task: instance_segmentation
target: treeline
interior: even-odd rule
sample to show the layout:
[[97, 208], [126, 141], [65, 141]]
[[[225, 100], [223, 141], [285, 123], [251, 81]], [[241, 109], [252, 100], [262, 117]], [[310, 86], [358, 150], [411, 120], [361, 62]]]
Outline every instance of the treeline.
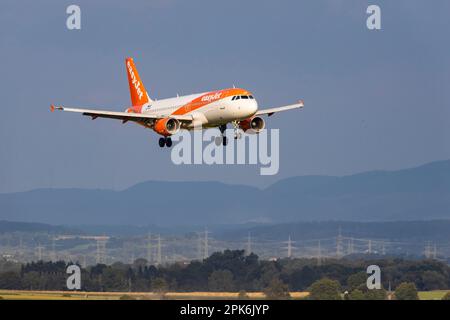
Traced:
[[[292, 291], [304, 291], [309, 289], [312, 284], [318, 280], [326, 278], [337, 282], [343, 290], [351, 290], [360, 285], [364, 285], [367, 278], [366, 269], [368, 265], [376, 265], [380, 266], [382, 284], [385, 289], [394, 288], [404, 282], [412, 282], [420, 290], [450, 289], [450, 267], [444, 263], [432, 260], [413, 261], [400, 259], [366, 260], [353, 261], [344, 259], [323, 261], [320, 266], [315, 259], [282, 259], [275, 261], [262, 261], [254, 254], [246, 255], [243, 250], [228, 250], [215, 253], [205, 260], [159, 266], [147, 265], [146, 259], [138, 259], [132, 264], [116, 263], [112, 265], [99, 264], [82, 269], [82, 290], [89, 291], [253, 291], [265, 291], [274, 281]], [[66, 267], [73, 263], [40, 261], [19, 266], [15, 269], [0, 270], [0, 289], [49, 290], [66, 290]]]

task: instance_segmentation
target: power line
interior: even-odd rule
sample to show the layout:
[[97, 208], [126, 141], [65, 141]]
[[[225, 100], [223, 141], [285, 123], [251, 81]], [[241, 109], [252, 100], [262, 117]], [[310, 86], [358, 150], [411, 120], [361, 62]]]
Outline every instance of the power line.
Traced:
[[205, 229], [204, 234], [204, 254], [203, 258], [205, 259], [208, 258], [209, 254], [209, 250], [208, 237], [209, 233], [212, 233], [208, 231], [206, 227]]
[[428, 260], [431, 256], [431, 249], [429, 241], [425, 247], [424, 251], [424, 255]]
[[45, 247], [41, 246], [40, 242], [39, 244], [36, 248], [38, 252], [38, 261], [42, 261], [43, 254], [42, 253], [43, 249], [45, 249]]
[[52, 241], [52, 248], [51, 257], [51, 261], [55, 262], [57, 260], [56, 256], [55, 243], [55, 239], [53, 236]]
[[152, 241], [151, 234], [152, 233], [148, 232], [147, 243], [147, 261], [148, 265], [151, 265], [153, 261], [152, 245]]
[[252, 233], [248, 232], [247, 243], [247, 255], [250, 255], [252, 252], [252, 243], [251, 234]]
[[161, 238], [160, 234], [158, 234], [157, 243], [157, 264], [160, 265], [162, 261], [161, 252]]
[[286, 249], [287, 249], [287, 257], [290, 258], [292, 257], [293, 248], [294, 249], [296, 248], [294, 247], [293, 246], [294, 241], [292, 241], [290, 234], [288, 237], [288, 241], [283, 243], [287, 243], [287, 247], [283, 247]]
[[288, 241], [288, 245], [287, 249], [288, 251], [288, 258], [291, 258], [292, 256], [292, 243], [291, 238], [289, 235]]
[[336, 257], [338, 258], [342, 257], [343, 253], [342, 246], [343, 236], [342, 238], [341, 226], [339, 226], [338, 235], [336, 239]]
[[201, 261], [203, 257], [202, 252], [202, 234], [201, 232], [197, 232], [198, 239], [197, 244], [197, 254], [198, 260], [200, 260]]
[[317, 265], [320, 266], [322, 265], [322, 253], [321, 246], [321, 242], [319, 239], [318, 243], [317, 254]]
[[97, 249], [96, 254], [96, 263], [98, 264], [102, 264], [106, 263], [106, 244], [109, 238], [110, 237], [102, 236], [97, 236], [99, 237], [94, 237], [94, 240], [96, 240]]
[[[194, 235], [189, 243], [179, 243], [169, 238], [164, 240], [164, 250], [167, 246], [182, 247], [183, 252], [171, 254], [179, 249], [169, 251], [170, 255], [167, 259], [185, 259], [186, 252], [200, 259], [206, 259], [212, 250], [239, 249], [244, 248], [247, 255], [256, 250], [261, 257], [305, 257], [317, 259], [317, 265], [323, 264], [324, 258], [328, 256], [340, 256], [359, 252], [373, 254], [398, 254], [406, 251], [417, 254], [421, 253], [430, 260], [448, 256], [450, 252], [450, 246], [448, 242], [438, 242], [423, 240], [402, 241], [385, 239], [373, 239], [344, 236], [340, 227], [337, 236], [331, 238], [311, 239], [304, 239], [295, 249], [292, 235], [287, 236], [285, 241], [270, 239], [258, 239], [254, 241], [255, 236], [250, 232], [242, 238], [231, 240], [218, 240], [211, 237], [209, 232], [206, 228]], [[95, 256], [97, 263], [106, 263], [106, 246], [108, 237], [102, 236], [54, 236], [50, 235], [48, 239], [49, 243], [44, 246], [39, 243], [39, 249], [35, 241], [35, 258], [55, 260], [66, 256], [66, 250], [58, 251], [60, 245], [55, 241], [74, 239], [96, 240], [97, 246], [97, 251]], [[162, 238], [148, 232], [148, 237], [144, 234], [139, 248], [135, 246], [134, 251], [128, 251], [126, 260], [129, 260], [132, 255], [147, 251], [147, 261], [161, 264], [166, 257], [162, 257]], [[95, 246], [91, 246], [93, 253], [88, 253], [88, 262], [93, 263]], [[22, 238], [17, 237], [17, 245], [25, 250]], [[186, 245], [191, 249], [186, 251]], [[134, 262], [134, 256], [130, 259]]]
[[22, 235], [20, 235], [19, 242], [19, 255], [20, 257], [23, 253], [23, 239]]

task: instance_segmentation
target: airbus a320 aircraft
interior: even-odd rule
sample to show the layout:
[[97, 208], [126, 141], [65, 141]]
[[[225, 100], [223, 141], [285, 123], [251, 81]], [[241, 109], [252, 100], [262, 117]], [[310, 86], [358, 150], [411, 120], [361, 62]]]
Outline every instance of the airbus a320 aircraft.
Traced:
[[238, 88], [232, 88], [159, 100], [151, 100], [140, 78], [132, 58], [126, 58], [126, 66], [132, 105], [123, 112], [68, 107], [51, 105], [51, 111], [60, 110], [80, 113], [93, 119], [100, 118], [120, 119], [124, 123], [131, 121], [153, 130], [162, 136], [159, 140], [159, 147], [172, 147], [171, 136], [175, 134], [181, 129], [190, 129], [218, 127], [222, 136], [217, 138], [216, 142], [225, 146], [228, 142], [224, 133], [228, 123], [232, 123], [235, 131], [235, 138], [240, 138], [239, 128], [248, 133], [258, 133], [265, 128], [265, 121], [261, 116], [266, 115], [271, 117], [274, 113], [303, 107], [303, 101], [298, 101], [298, 103], [280, 107], [258, 110], [258, 105], [252, 93], [246, 90]]

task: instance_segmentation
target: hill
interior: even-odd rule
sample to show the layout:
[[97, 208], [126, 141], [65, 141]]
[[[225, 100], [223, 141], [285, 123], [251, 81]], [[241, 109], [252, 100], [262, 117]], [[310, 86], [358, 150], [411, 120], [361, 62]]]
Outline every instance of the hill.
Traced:
[[342, 177], [326, 176], [303, 176], [284, 179], [263, 190], [253, 187], [238, 185], [229, 185], [217, 182], [167, 182], [153, 181], [141, 183], [122, 191], [70, 189], [40, 189], [27, 192], [0, 194], [0, 219], [9, 220], [71, 225], [90, 224], [104, 225], [108, 224], [177, 226], [183, 225], [232, 224], [250, 222], [322, 221], [327, 220], [373, 221], [448, 219], [450, 215], [450, 160], [426, 164], [419, 167], [395, 171], [375, 171]]
[[51, 225], [42, 223], [18, 222], [8, 221], [4, 221], [0, 220], [0, 234], [2, 233], [21, 232], [32, 233], [67, 234], [78, 234], [82, 232], [73, 228], [68, 227]]

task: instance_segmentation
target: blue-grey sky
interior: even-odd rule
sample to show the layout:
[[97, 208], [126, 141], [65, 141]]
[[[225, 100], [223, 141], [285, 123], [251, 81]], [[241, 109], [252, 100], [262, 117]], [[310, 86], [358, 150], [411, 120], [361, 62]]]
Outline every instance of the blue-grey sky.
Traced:
[[[306, 1], [199, 1], [169, 0], [144, 1], [6, 1], [0, 4], [0, 63], [2, 74], [0, 78], [0, 193], [46, 187], [77, 187], [121, 189], [144, 180], [214, 180], [263, 186], [285, 177], [314, 174], [343, 175], [369, 170], [405, 168], [436, 160], [450, 158], [449, 121], [450, 84], [449, 1], [314, 0]], [[252, 91], [262, 108], [287, 104], [303, 98], [307, 106], [300, 112], [289, 112], [268, 118], [268, 128], [280, 128], [281, 144], [280, 172], [277, 176], [261, 177], [257, 166], [176, 166], [171, 163], [169, 150], [158, 148], [156, 134], [139, 126], [112, 120], [91, 120], [76, 114], [49, 113], [49, 103], [97, 107], [121, 111], [130, 103], [124, 63], [125, 56], [133, 56], [151, 97], [162, 98], [229, 87], [234, 84]], [[369, 3], [380, 5], [382, 12], [382, 31], [369, 31], [366, 27], [366, 9]], [[77, 31], [66, 30], [66, 6], [78, 3], [82, 12], [82, 29]]]

